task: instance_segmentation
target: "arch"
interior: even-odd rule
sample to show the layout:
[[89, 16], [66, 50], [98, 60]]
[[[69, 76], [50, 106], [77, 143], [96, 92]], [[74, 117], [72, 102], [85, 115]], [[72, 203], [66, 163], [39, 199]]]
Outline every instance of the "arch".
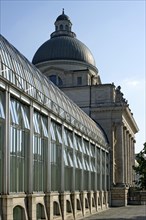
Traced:
[[98, 198], [98, 203], [99, 207], [101, 205], [101, 201], [99, 196]]
[[53, 203], [53, 215], [60, 215], [59, 205], [55, 200]]
[[89, 208], [88, 201], [86, 197], [85, 200], [85, 208]]
[[68, 25], [65, 25], [65, 30], [67, 30], [68, 32], [69, 28]]
[[45, 219], [45, 215], [44, 206], [40, 203], [38, 203], [36, 207], [36, 213], [37, 219]]
[[66, 210], [67, 212], [71, 212], [72, 211], [71, 208], [71, 204], [69, 200], [66, 200]]
[[81, 210], [81, 205], [79, 199], [76, 200], [77, 204], [77, 210]]
[[38, 203], [36, 207], [36, 213], [37, 219], [45, 219], [45, 215], [44, 206], [40, 203]]
[[13, 209], [13, 220], [21, 220], [19, 219], [23, 220], [26, 220], [25, 216], [25, 212], [23, 207], [18, 205], [19, 206], [15, 206]]
[[60, 30], [63, 30], [63, 25], [61, 23], [60, 28]]
[[92, 207], [95, 207], [95, 201], [93, 197], [92, 198]]

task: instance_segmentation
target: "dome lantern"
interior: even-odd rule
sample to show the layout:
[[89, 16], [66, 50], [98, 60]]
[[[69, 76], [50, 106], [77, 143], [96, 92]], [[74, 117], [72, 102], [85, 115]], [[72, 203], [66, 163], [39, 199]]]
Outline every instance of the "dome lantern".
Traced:
[[51, 38], [59, 36], [65, 36], [76, 37], [76, 35], [73, 31], [72, 33], [71, 27], [72, 29], [72, 24], [69, 17], [64, 13], [64, 9], [63, 7], [62, 14], [58, 16], [54, 24], [55, 24], [55, 33], [54, 31], [51, 35]]

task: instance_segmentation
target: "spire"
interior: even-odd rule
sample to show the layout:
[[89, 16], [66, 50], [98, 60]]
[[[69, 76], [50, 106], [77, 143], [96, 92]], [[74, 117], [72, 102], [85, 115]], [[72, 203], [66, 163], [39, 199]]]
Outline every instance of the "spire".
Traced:
[[62, 14], [64, 15], [64, 7], [62, 10]]

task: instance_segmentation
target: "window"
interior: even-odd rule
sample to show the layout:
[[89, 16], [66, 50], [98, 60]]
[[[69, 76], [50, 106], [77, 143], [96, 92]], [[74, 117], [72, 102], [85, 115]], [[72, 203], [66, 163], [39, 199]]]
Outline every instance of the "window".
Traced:
[[29, 107], [12, 98], [11, 98], [10, 102], [11, 122], [10, 143], [10, 191], [13, 192], [24, 192], [26, 188], [26, 183], [27, 177], [26, 179], [27, 173], [27, 149], [29, 146], [29, 131], [30, 127], [29, 122]]
[[0, 194], [2, 191], [2, 184], [3, 174], [2, 169], [3, 159], [2, 152], [4, 144], [4, 128], [3, 130], [4, 126], [4, 121], [1, 121], [0, 119]]
[[48, 130], [47, 126], [48, 122], [47, 117], [43, 115], [36, 111], [34, 113], [33, 120], [34, 128], [33, 147], [33, 191], [44, 191], [45, 183], [45, 165], [46, 161], [45, 156], [47, 151], [48, 143]]
[[63, 25], [61, 23], [60, 28], [60, 30], [63, 30]]
[[82, 85], [82, 77], [77, 77], [77, 85]]
[[77, 160], [75, 160], [73, 153], [73, 132], [65, 128], [64, 129], [64, 142], [65, 146], [66, 158], [68, 162], [67, 164], [65, 163], [64, 162], [65, 166], [64, 173], [64, 178], [65, 190], [70, 190], [70, 191], [72, 190], [73, 176], [73, 169], [74, 165], [77, 166]]
[[[54, 121], [52, 119], [50, 128], [51, 136], [51, 190], [53, 191], [57, 191], [61, 189], [61, 166], [62, 144], [62, 126]], [[67, 155], [65, 151], [64, 150], [63, 155], [64, 161], [67, 166], [68, 164]]]
[[4, 103], [3, 99], [4, 97], [2, 92], [0, 92], [0, 118], [5, 119], [4, 107]]
[[62, 80], [59, 76], [55, 75], [50, 75], [49, 78], [54, 84], [58, 86], [62, 86], [63, 85], [63, 81]]
[[68, 32], [69, 28], [68, 25], [65, 25], [65, 28]]

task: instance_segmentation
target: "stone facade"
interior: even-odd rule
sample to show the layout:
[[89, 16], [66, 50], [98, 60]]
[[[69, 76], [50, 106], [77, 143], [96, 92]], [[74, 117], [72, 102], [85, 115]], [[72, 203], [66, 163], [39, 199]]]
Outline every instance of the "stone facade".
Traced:
[[[4, 220], [23, 219], [27, 220], [32, 219], [30, 220], [42, 219], [51, 220], [55, 219], [60, 220], [72, 220], [82, 218], [103, 210], [108, 209], [108, 197], [107, 192], [100, 191], [94, 192], [89, 192], [84, 191], [80, 192], [65, 192], [60, 194], [56, 192], [52, 192], [47, 194], [28, 194], [6, 195], [1, 196], [0, 201], [3, 208], [1, 214]], [[15, 217], [15, 210], [19, 209], [19, 211], [17, 210], [17, 214]]]

